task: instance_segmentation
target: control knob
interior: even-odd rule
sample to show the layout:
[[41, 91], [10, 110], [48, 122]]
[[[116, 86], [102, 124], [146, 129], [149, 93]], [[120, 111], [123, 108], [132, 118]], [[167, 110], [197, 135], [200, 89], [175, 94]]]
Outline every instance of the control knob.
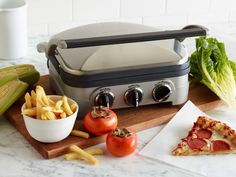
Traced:
[[95, 105], [98, 106], [104, 106], [109, 108], [112, 107], [113, 103], [115, 98], [113, 93], [109, 91], [103, 91], [99, 93], [98, 93], [95, 98]]
[[143, 97], [143, 91], [139, 88], [132, 88], [126, 91], [124, 96], [125, 102], [129, 105], [131, 105], [135, 107], [138, 107], [140, 102], [142, 101]]
[[172, 92], [171, 86], [167, 83], [160, 83], [160, 84], [156, 86], [153, 90], [153, 98], [156, 102], [160, 103], [158, 102], [162, 102], [168, 99]]

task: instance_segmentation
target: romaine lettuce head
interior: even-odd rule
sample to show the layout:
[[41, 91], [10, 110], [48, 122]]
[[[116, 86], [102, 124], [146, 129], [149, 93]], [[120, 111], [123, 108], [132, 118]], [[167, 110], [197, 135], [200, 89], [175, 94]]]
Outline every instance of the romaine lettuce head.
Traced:
[[227, 104], [231, 107], [236, 107], [236, 98], [235, 100], [236, 92], [236, 88], [233, 69], [231, 67], [230, 61], [228, 60], [225, 49], [224, 43], [218, 42], [217, 39], [213, 38], [199, 37], [196, 41], [196, 51], [191, 55], [190, 59], [190, 63], [191, 67], [190, 74], [194, 77], [195, 81], [199, 81], [205, 85], [217, 95]]

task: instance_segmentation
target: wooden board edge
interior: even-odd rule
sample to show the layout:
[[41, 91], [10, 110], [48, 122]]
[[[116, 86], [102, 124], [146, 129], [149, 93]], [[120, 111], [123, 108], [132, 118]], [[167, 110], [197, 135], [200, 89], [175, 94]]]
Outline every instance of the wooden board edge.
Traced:
[[216, 100], [210, 103], [206, 103], [196, 106], [203, 111], [207, 111], [218, 107], [223, 105], [225, 103], [223, 101], [219, 99], [220, 100]]
[[[78, 146], [83, 149], [86, 148], [97, 145], [101, 143], [104, 143], [106, 138], [106, 135], [102, 135], [104, 136], [98, 136], [100, 137], [93, 138], [87, 141], [86, 145], [84, 144], [79, 143], [81, 142], [74, 143], [72, 144]], [[50, 159], [58, 157], [70, 152], [69, 147], [71, 145], [65, 145], [65, 146], [52, 150], [54, 151], [49, 151], [47, 152], [47, 156], [44, 158], [49, 159]]]

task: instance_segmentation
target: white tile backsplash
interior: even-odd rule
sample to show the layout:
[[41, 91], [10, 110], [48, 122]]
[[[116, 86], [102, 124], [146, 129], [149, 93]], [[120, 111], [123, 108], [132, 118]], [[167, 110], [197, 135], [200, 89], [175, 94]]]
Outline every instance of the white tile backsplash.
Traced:
[[56, 22], [67, 22], [72, 21], [72, 0], [27, 0], [29, 5], [28, 6], [28, 19], [30, 24], [35, 24], [46, 23], [48, 24]]
[[143, 22], [143, 21], [142, 17], [139, 17], [135, 18], [121, 18], [107, 19], [100, 19], [96, 21], [97, 23], [104, 22], [108, 22], [112, 21], [117, 22], [124, 22], [131, 23], [142, 24]]
[[35, 36], [48, 34], [48, 24], [43, 24], [41, 23], [37, 24], [33, 24], [29, 23], [28, 28], [28, 35], [31, 36]]
[[166, 16], [151, 17], [147, 17], [143, 19], [143, 24], [151, 26], [163, 27], [164, 25], [164, 27], [175, 26], [175, 27], [178, 26], [185, 26], [187, 23], [187, 17], [182, 15], [183, 16], [179, 15], [164, 15]]
[[210, 23], [217, 23], [228, 22], [229, 18], [229, 14], [228, 12], [222, 13], [212, 13], [208, 12], [210, 13], [193, 14], [189, 15], [188, 18], [188, 22], [189, 24], [193, 24]]
[[231, 3], [234, 3], [230, 0], [211, 0], [210, 12], [219, 13], [229, 12], [229, 11], [231, 8], [231, 4], [234, 5]]
[[166, 11], [167, 15], [183, 15], [194, 14], [198, 14], [205, 13], [209, 11], [210, 4], [210, 0], [166, 0], [167, 2], [167, 6]]
[[73, 3], [73, 16], [74, 20], [77, 20], [82, 18], [89, 19], [103, 19], [114, 18], [118, 18], [120, 14], [120, 0], [74, 0]]
[[53, 23], [49, 24], [48, 31], [49, 35], [52, 35], [63, 31], [68, 29], [83, 25], [86, 25], [92, 23], [96, 23], [96, 21], [94, 20], [86, 20], [80, 19], [82, 20], [79, 20], [75, 22], [59, 23]]
[[160, 27], [164, 29], [173, 27], [181, 27], [190, 24], [206, 24], [204, 25], [219, 23], [236, 23], [236, 0], [25, 0], [29, 3], [28, 10], [29, 35], [32, 36], [44, 34], [45, 35], [52, 35], [64, 30], [77, 26], [93, 23], [112, 21], [119, 21], [136, 23]]
[[120, 13], [121, 11], [121, 17], [138, 17], [136, 16], [146, 17], [163, 15], [165, 12], [165, 0], [121, 0], [121, 8]]
[[229, 22], [234, 22], [235, 24], [236, 20], [236, 10], [235, 12], [231, 12], [229, 16]]

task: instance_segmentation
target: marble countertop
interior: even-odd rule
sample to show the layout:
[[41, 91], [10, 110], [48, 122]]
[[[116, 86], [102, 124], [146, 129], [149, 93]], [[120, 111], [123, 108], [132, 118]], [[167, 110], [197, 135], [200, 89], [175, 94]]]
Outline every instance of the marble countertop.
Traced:
[[[92, 176], [105, 177], [131, 176], [175, 177], [198, 177], [200, 176], [189, 172], [152, 159], [146, 158], [137, 154], [137, 152], [141, 149], [160, 131], [163, 126], [159, 126], [137, 133], [139, 142], [138, 147], [135, 153], [129, 156], [122, 158], [116, 158], [110, 155], [106, 150], [104, 143], [97, 145], [106, 151], [104, 156], [97, 156], [100, 162], [99, 166], [93, 166], [82, 161], [67, 161], [60, 157], [48, 160], [43, 159], [41, 156], [6, 119], [5, 117], [1, 117], [0, 122], [0, 168], [1, 166], [0, 177], [32, 177], [30, 176], [39, 177], [63, 177], [67, 176], [74, 177], [88, 177]], [[30, 63], [35, 65], [42, 75], [48, 74], [46, 59], [43, 54], [36, 53], [36, 44], [43, 41], [48, 41], [49, 37], [47, 36], [39, 36], [37, 37], [30, 38], [29, 43], [29, 52], [27, 56], [21, 59], [13, 60], [0, 60], [0, 68], [7, 66], [23, 63]], [[233, 57], [236, 46], [236, 42], [234, 40], [234, 36], [236, 36], [233, 32], [234, 26], [222, 28], [217, 31], [230, 35], [223, 36], [223, 39], [228, 39], [226, 45], [231, 47], [229, 51], [231, 57]], [[236, 113], [234, 110], [230, 110], [224, 105], [206, 113], [213, 117], [218, 117], [227, 116], [230, 118], [235, 118]]]

